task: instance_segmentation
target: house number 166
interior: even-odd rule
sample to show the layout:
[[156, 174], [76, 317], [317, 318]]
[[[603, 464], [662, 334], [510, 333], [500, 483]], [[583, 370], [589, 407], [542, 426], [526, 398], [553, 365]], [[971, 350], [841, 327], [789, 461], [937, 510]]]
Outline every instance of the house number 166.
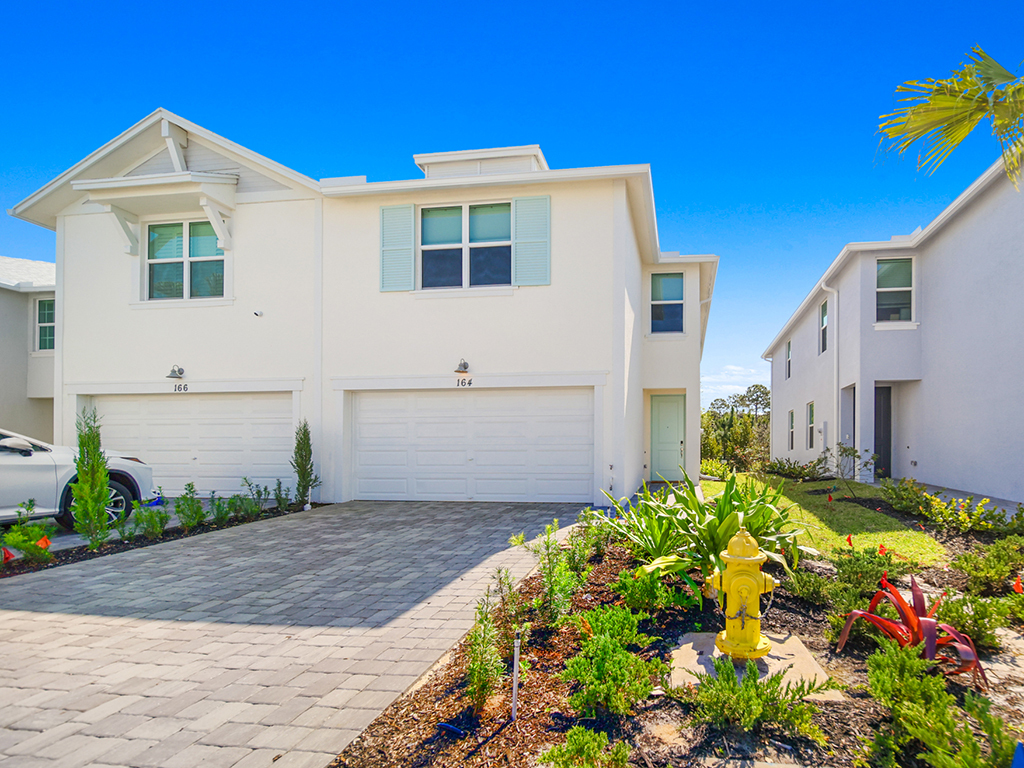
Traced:
[[174, 392], [188, 392], [188, 384], [174, 384]]
[[473, 381], [472, 378], [460, 378], [456, 380], [456, 387], [463, 387], [472, 386]]

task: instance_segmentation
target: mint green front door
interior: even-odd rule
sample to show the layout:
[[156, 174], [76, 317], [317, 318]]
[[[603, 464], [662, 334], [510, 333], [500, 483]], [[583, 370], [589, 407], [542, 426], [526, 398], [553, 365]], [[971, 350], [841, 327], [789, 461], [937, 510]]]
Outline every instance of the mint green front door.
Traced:
[[685, 464], [685, 411], [686, 395], [651, 395], [651, 480], [656, 481], [662, 478], [670, 481], [681, 480], [683, 476], [679, 466]]

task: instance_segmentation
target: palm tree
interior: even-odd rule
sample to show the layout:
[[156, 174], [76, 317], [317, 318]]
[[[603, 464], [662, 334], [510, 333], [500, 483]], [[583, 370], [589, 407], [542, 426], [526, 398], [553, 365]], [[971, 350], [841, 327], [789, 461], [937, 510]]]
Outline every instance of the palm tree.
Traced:
[[1024, 157], [1024, 79], [1015, 76], [976, 46], [969, 57], [971, 62], [954, 71], [951, 77], [943, 80], [909, 81], [898, 86], [896, 93], [912, 94], [899, 100], [908, 103], [891, 114], [882, 115], [879, 130], [889, 138], [900, 155], [919, 139], [924, 141], [928, 151], [923, 158], [919, 155], [918, 167], [933, 172], [984, 118], [991, 119], [994, 135], [999, 139], [1006, 174], [1018, 189]]

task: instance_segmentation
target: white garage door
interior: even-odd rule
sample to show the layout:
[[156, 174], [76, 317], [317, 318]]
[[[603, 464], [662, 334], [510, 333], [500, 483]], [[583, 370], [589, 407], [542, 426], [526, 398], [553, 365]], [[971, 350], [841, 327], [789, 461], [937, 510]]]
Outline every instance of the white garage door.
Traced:
[[588, 388], [554, 388], [546, 389], [513, 389], [364, 392], [355, 394], [353, 470], [354, 498], [372, 500], [589, 501], [593, 496], [594, 434], [593, 390]]
[[291, 392], [258, 393], [138, 395], [96, 396], [95, 405], [100, 418], [104, 448], [136, 456], [154, 467], [154, 485], [160, 485], [169, 496], [179, 494], [190, 480], [204, 496], [214, 491], [223, 496], [242, 492], [240, 480], [243, 476], [272, 488], [279, 477], [287, 487], [295, 484], [289, 463], [294, 437]]

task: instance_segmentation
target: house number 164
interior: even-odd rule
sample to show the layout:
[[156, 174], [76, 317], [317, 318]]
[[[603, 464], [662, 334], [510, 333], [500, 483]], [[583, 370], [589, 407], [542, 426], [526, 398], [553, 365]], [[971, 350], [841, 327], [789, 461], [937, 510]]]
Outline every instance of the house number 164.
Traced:
[[472, 386], [473, 381], [472, 378], [460, 378], [456, 380], [456, 387], [463, 387]]

